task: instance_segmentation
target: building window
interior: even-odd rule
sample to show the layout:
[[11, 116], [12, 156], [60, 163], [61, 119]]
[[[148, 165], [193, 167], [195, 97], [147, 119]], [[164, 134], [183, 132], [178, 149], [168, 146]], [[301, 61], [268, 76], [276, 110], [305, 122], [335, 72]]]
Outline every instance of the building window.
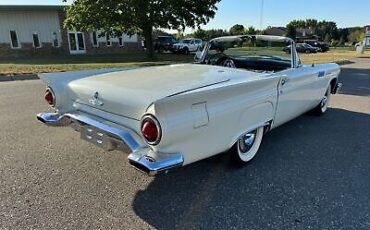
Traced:
[[94, 31], [92, 33], [92, 43], [93, 47], [98, 47], [99, 43], [98, 45], [98, 38], [97, 33], [98, 32]]
[[52, 41], [53, 47], [59, 47], [59, 43], [57, 34], [58, 33], [54, 32], [52, 34]]
[[10, 33], [11, 44], [12, 48], [20, 48], [20, 45], [18, 39], [17, 34], [15, 30], [11, 30]]
[[120, 36], [118, 36], [119, 47], [120, 46], [124, 46], [123, 39], [122, 35]]
[[40, 48], [41, 46], [40, 39], [39, 41], [39, 36], [37, 32], [33, 32], [32, 36], [33, 38], [33, 44], [34, 48]]
[[111, 46], [112, 44], [111, 39], [109, 34], [106, 34], [106, 46]]

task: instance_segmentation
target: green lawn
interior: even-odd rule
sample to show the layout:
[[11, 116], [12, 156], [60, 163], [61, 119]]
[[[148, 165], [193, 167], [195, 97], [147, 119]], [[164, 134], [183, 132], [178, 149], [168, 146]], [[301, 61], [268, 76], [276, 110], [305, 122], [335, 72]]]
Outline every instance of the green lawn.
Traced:
[[34, 74], [38, 73], [71, 71], [93, 69], [112, 68], [119, 67], [134, 67], [160, 65], [191, 62], [193, 61], [193, 55], [158, 54], [154, 60], [151, 60], [147, 58], [145, 53], [141, 53], [91, 55], [69, 55], [59, 56], [39, 57], [35, 57], [18, 59], [0, 60], [0, 75]]
[[349, 61], [355, 58], [362, 57], [370, 58], [370, 51], [366, 51], [365, 54], [359, 55], [361, 54], [357, 54], [357, 52], [353, 50], [343, 49], [331, 49], [330, 51], [325, 53], [309, 54], [300, 54], [303, 63], [308, 64], [316, 63], [316, 64], [320, 63], [335, 62], [340, 63], [344, 63]]
[[[138, 67], [145, 66], [162, 65], [180, 63], [189, 63], [193, 61], [193, 55], [177, 55], [168, 53], [164, 54], [157, 54], [155, 60], [149, 60], [144, 53], [140, 52], [141, 53], [118, 54], [96, 55], [74, 55], [54, 56], [39, 58], [34, 57], [21, 59], [4, 59], [0, 60], [0, 75], [36, 74], [39, 73], [54, 72], [96, 69], [122, 67]], [[368, 49], [364, 55], [358, 55], [355, 51], [346, 49], [332, 49], [330, 52], [313, 54], [300, 54], [303, 63], [309, 64], [314, 63], [339, 62], [345, 62], [353, 59], [357, 57], [366, 57], [370, 58], [370, 52]]]

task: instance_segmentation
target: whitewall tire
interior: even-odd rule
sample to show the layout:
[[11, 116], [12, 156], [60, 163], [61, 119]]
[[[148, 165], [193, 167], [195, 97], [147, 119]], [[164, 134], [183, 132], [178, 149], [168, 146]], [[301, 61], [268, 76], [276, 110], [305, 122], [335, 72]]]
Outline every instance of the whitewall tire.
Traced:
[[313, 109], [313, 113], [318, 116], [320, 116], [326, 113], [327, 112], [330, 101], [331, 95], [331, 87], [330, 85], [325, 93], [325, 94], [321, 100], [320, 104], [316, 107]]
[[243, 165], [246, 164], [252, 160], [256, 155], [258, 151], [261, 144], [264, 133], [264, 127], [261, 127], [256, 129], [241, 136], [236, 143], [233, 148], [232, 155], [233, 162], [239, 165]]

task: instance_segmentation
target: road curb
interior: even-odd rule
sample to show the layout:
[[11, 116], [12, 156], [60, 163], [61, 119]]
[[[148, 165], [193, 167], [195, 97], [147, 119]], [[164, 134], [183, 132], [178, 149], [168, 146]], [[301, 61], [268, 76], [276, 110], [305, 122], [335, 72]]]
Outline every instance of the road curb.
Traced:
[[25, 75], [20, 75], [8, 76], [0, 75], [0, 82], [9, 81], [19, 81], [30, 80], [34, 80], [39, 79], [38, 75], [36, 74], [23, 74]]

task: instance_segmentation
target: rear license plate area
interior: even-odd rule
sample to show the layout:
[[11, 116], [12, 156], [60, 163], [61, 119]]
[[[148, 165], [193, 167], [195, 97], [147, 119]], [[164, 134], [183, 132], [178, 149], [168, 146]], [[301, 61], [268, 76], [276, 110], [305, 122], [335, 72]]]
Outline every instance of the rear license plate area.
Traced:
[[117, 145], [112, 140], [110, 136], [105, 132], [94, 127], [90, 126], [82, 126], [80, 132], [81, 136], [81, 140], [82, 139], [91, 143], [107, 151], [112, 151], [116, 149], [117, 149]]

